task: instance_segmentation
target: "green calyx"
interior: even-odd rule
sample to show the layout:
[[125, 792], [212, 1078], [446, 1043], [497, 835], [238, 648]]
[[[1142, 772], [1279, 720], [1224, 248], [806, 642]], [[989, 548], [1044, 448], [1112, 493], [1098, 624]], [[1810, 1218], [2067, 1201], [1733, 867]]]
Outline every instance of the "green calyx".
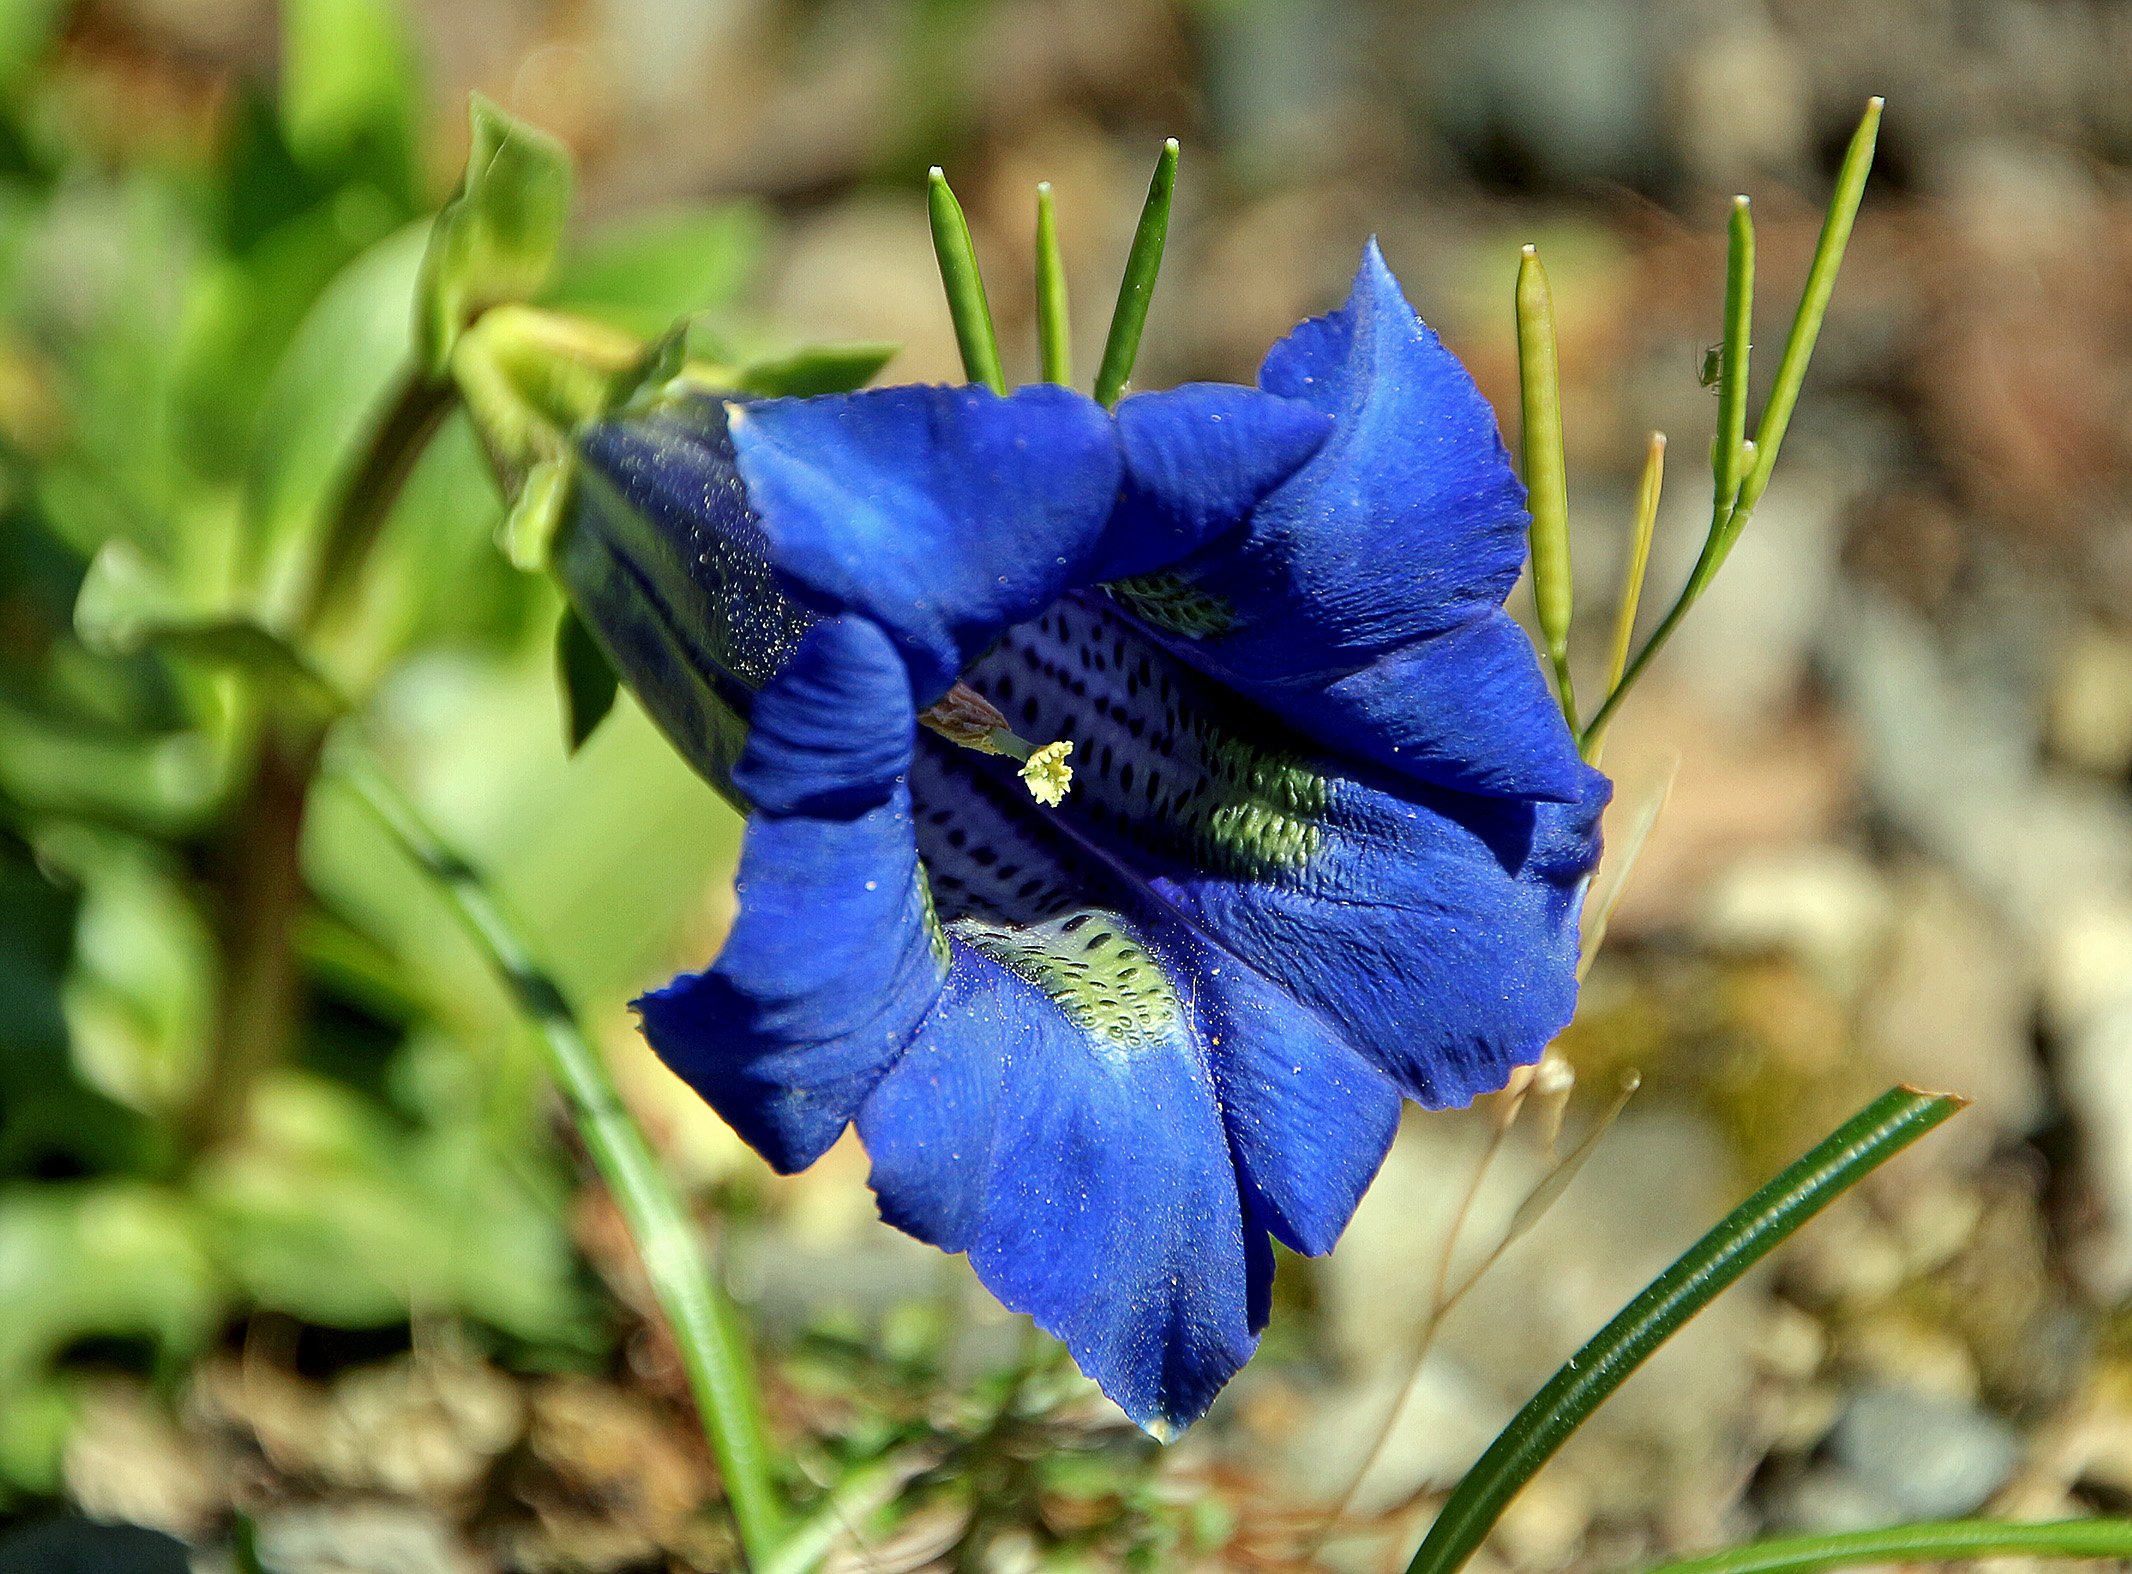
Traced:
[[507, 304], [484, 313], [460, 337], [451, 355], [450, 370], [511, 508], [503, 532], [506, 551], [515, 565], [528, 571], [543, 568], [569, 495], [572, 437], [578, 428], [613, 411], [642, 383], [645, 367], [645, 348], [629, 336], [595, 323], [523, 306]]

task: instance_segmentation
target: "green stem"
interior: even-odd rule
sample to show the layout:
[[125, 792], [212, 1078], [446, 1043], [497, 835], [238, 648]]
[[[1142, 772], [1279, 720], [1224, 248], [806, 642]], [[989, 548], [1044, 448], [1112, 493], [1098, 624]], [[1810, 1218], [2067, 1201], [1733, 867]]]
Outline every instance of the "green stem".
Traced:
[[352, 748], [335, 760], [336, 771], [385, 830], [430, 879], [489, 958], [515, 1002], [535, 1028], [594, 1165], [615, 1196], [642, 1258], [649, 1282], [669, 1322], [713, 1447], [749, 1566], [767, 1568], [783, 1534], [784, 1512], [772, 1483], [760, 1399], [736, 1312], [717, 1287], [688, 1216], [621, 1100], [603, 1059], [588, 1039], [558, 987], [535, 961], [530, 945], [480, 876], [438, 838], [403, 794], [367, 756]]
[[1129, 253], [1094, 387], [1095, 400], [1108, 409], [1116, 406], [1131, 378], [1166, 245], [1180, 154], [1178, 140], [1167, 139], [1153, 176]]
[[1759, 1542], [1712, 1555], [1655, 1566], [1645, 1574], [1801, 1574], [1865, 1564], [1935, 1562], [2005, 1556], [2125, 1559], [2132, 1556], [2132, 1519], [2082, 1519], [2034, 1523], [2012, 1523], [1983, 1520], [1927, 1522], [1849, 1533], [1790, 1537]]
[[1741, 483], [1738, 500], [1726, 529], [1735, 538], [1765, 491], [1806, 376], [1862, 199], [1874, 156], [1884, 100], [1873, 97], [1848, 145], [1809, 269], [1807, 282], [1757, 427], [1753, 463]]
[[[259, 742], [249, 779], [227, 815], [216, 853], [221, 980], [207, 1065], [185, 1123], [189, 1146], [199, 1152], [241, 1129], [258, 1078], [283, 1060], [301, 1019], [303, 985], [291, 943], [304, 898], [300, 853], [309, 793], [324, 743], [324, 718], [261, 693], [252, 697]], [[299, 645], [332, 617], [358, 578], [361, 564], [428, 443], [456, 400], [451, 386], [410, 372], [404, 374], [370, 441], [338, 490], [290, 616], [291, 641]]]
[[367, 449], [339, 492], [289, 623], [300, 638], [321, 626], [358, 579], [357, 572], [428, 443], [457, 400], [451, 381], [430, 378], [410, 370], [402, 377]]
[[1748, 197], [1735, 197], [1728, 229], [1728, 255], [1724, 326], [1719, 373], [1719, 413], [1712, 453], [1713, 489], [1712, 532], [1722, 528], [1739, 494], [1743, 464], [1750, 355], [1754, 267], [1754, 234]]
[[928, 173], [928, 215], [936, 254], [967, 379], [1004, 396], [1007, 390], [996, 333], [965, 213], [938, 166]]
[[1758, 1191], [1697, 1242], [1571, 1358], [1514, 1418], [1453, 1491], [1408, 1567], [1408, 1574], [1454, 1574], [1475, 1552], [1513, 1498], [1582, 1423], [1668, 1338], [1757, 1262], [1856, 1182], [1963, 1107], [1962, 1099], [1898, 1086], [1881, 1096]]
[[[1871, 99], [1844, 157], [1798, 307], [1753, 441], [1739, 450], [1750, 455], [1733, 500], [1717, 509], [1706, 542], [1677, 599], [1586, 726], [1583, 739], [1587, 750], [1604, 732], [1616, 709], [1716, 574], [1746, 526], [1767, 487], [1818, 340], [1871, 169], [1883, 105], [1879, 97]], [[1728, 266], [1728, 344], [1735, 329], [1731, 276], [1740, 264], [1744, 210], [1736, 210], [1731, 261]], [[1722, 452], [1713, 452], [1719, 491], [1723, 490]], [[1721, 383], [1721, 444], [1728, 412]], [[1747, 265], [1751, 266], [1751, 229], [1746, 230]], [[1743, 345], [1737, 362], [1744, 380], [1746, 357]], [[1745, 334], [1745, 302], [1740, 303], [1740, 333]]]

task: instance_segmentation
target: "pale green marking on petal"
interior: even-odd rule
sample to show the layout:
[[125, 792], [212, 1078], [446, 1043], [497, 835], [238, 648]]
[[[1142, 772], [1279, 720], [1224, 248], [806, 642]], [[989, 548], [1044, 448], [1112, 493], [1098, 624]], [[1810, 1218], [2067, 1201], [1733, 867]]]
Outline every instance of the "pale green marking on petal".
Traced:
[[1102, 909], [1083, 909], [1039, 924], [1011, 927], [971, 918], [956, 920], [956, 932], [975, 949], [1044, 991], [1076, 1027], [1123, 1049], [1144, 1049], [1174, 1040], [1184, 1027], [1184, 1012], [1177, 990], [1136, 933], [1119, 915]]
[[1324, 834], [1319, 823], [1329, 806], [1330, 788], [1326, 777], [1296, 759], [1260, 749], [1230, 735], [1213, 740], [1205, 762], [1207, 786], [1180, 810], [1182, 822], [1198, 845], [1226, 868], [1243, 873], [1260, 873], [1275, 869], [1297, 870], [1308, 864], [1320, 850]]
[[1236, 624], [1235, 612], [1226, 601], [1197, 588], [1175, 572], [1149, 573], [1112, 582], [1103, 587], [1110, 597], [1141, 621], [1170, 633], [1196, 640], [1225, 633]]
[[932, 956], [940, 973], [944, 976], [952, 964], [952, 950], [948, 933], [938, 914], [929, 875], [925, 865], [922, 861], [915, 865], [914, 880], [918, 896], [922, 906], [922, 916]]

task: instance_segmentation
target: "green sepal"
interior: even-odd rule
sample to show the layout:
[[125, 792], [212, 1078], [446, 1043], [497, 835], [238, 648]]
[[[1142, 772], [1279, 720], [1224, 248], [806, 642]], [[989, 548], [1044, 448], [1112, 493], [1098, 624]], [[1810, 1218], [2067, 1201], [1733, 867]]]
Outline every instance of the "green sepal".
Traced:
[[810, 345], [783, 354], [750, 361], [733, 373], [732, 390], [756, 397], [808, 397], [849, 392], [865, 387], [900, 350], [900, 345], [885, 342], [861, 341]]
[[461, 331], [488, 306], [530, 299], [542, 290], [559, 256], [570, 204], [572, 180], [569, 154], [556, 138], [513, 118], [477, 93], [470, 105], [471, 144], [463, 185], [437, 216], [423, 261], [415, 305], [415, 340], [424, 367], [431, 376], [443, 376]]
[[541, 572], [548, 566], [551, 550], [567, 504], [572, 467], [567, 455], [538, 461], [528, 471], [502, 522], [500, 536], [505, 555], [514, 567], [527, 572]]
[[574, 755], [612, 710], [620, 680], [583, 621], [566, 604], [556, 631], [557, 672], [564, 716], [566, 747]]

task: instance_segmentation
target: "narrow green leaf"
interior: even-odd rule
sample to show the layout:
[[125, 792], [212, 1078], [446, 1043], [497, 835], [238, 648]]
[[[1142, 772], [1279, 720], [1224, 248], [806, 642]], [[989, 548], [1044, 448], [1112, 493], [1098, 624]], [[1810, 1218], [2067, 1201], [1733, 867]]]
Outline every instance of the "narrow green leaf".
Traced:
[[566, 605], [558, 625], [556, 650], [558, 677], [563, 705], [567, 747], [575, 754], [611, 710], [618, 692], [618, 676], [576, 611]]
[[1038, 322], [1042, 377], [1050, 382], [1070, 387], [1072, 380], [1069, 303], [1064, 264], [1058, 236], [1053, 188], [1048, 181], [1037, 185], [1037, 213], [1035, 246]]
[[486, 955], [528, 1022], [534, 1027], [585, 1147], [620, 1208], [680, 1352], [751, 1569], [767, 1567], [783, 1534], [784, 1510], [773, 1486], [760, 1400], [737, 1314], [713, 1279], [694, 1226], [620, 1097], [600, 1051], [591, 1043], [559, 987], [539, 965], [527, 940], [477, 871], [446, 846], [374, 760], [350, 745], [333, 758], [337, 773], [379, 824], [426, 876]]
[[1524, 1485], [1573, 1433], [1639, 1366], [1696, 1313], [1848, 1188], [1964, 1106], [1959, 1098], [1897, 1086], [1875, 1100], [1737, 1208], [1669, 1267], [1568, 1361], [1515, 1417], [1453, 1491], [1411, 1563], [1407, 1574], [1451, 1574], [1465, 1564]]
[[1749, 370], [1755, 242], [1749, 200], [1743, 195], [1734, 198], [1729, 224], [1724, 329], [1718, 368], [1719, 417], [1712, 452], [1714, 530], [1729, 513], [1738, 494], [1742, 472]]
[[1845, 154], [1809, 270], [1805, 289], [1756, 430], [1754, 455], [1727, 526], [1727, 548], [1743, 527], [1766, 488], [1803, 384], [1863, 197], [1874, 156], [1884, 100], [1872, 97]]
[[734, 374], [734, 390], [763, 397], [807, 397], [852, 391], [866, 386], [901, 349], [894, 343], [860, 342], [811, 345], [775, 356], [749, 361]]
[[2004, 1556], [2115, 1559], [2132, 1558], [2132, 1519], [2097, 1518], [2028, 1523], [1970, 1520], [1926, 1522], [1849, 1533], [1799, 1536], [1758, 1542], [1712, 1555], [1654, 1566], [1646, 1574], [1815, 1574], [1824, 1570], [1872, 1564], [1938, 1563]]
[[566, 148], [549, 134], [513, 118], [477, 93], [470, 103], [471, 146], [462, 187], [438, 214], [422, 264], [415, 305], [415, 336], [422, 367], [431, 378], [443, 377], [459, 333], [487, 306], [536, 297], [546, 283], [560, 251], [571, 199], [571, 164]]
[[1528, 496], [1532, 589], [1541, 636], [1550, 663], [1561, 708], [1573, 731], [1579, 723], [1568, 659], [1573, 600], [1559, 371], [1551, 289], [1535, 246], [1522, 247], [1515, 294], [1520, 386], [1522, 470]]
[[928, 175], [928, 210], [935, 251], [967, 379], [1003, 395], [1007, 390], [996, 334], [966, 216], [938, 165]]
[[1175, 137], [1167, 140], [1153, 176], [1129, 253], [1095, 384], [1095, 399], [1106, 408], [1113, 408], [1129, 385], [1165, 249], [1181, 149]]

